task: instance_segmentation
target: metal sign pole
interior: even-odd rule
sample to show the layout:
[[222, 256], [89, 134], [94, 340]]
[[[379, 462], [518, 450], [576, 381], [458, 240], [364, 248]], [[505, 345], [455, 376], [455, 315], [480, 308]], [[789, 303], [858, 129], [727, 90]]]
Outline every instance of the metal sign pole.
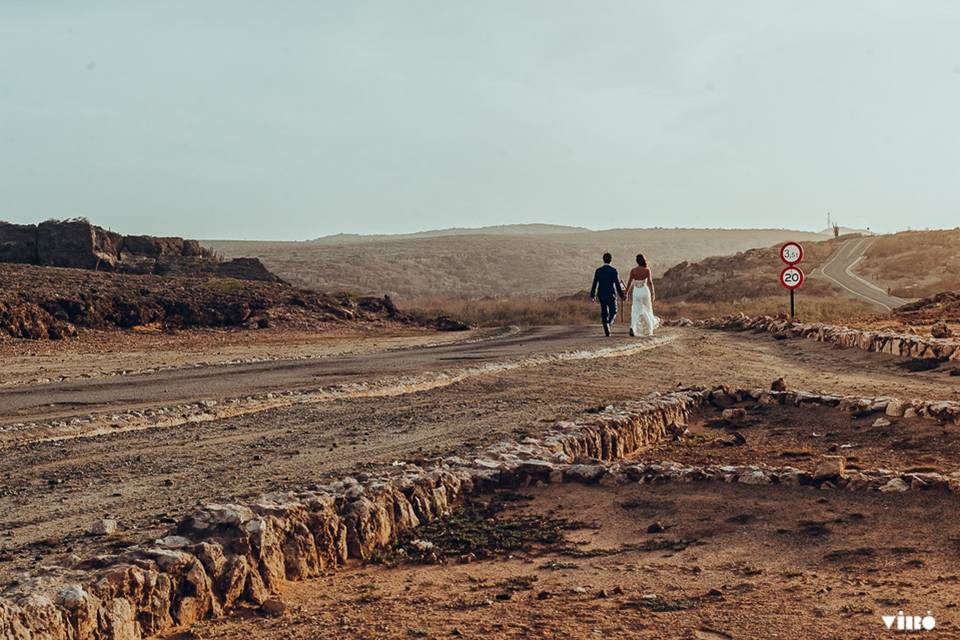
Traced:
[[790, 288], [790, 318], [792, 322], [795, 318], [795, 290]]

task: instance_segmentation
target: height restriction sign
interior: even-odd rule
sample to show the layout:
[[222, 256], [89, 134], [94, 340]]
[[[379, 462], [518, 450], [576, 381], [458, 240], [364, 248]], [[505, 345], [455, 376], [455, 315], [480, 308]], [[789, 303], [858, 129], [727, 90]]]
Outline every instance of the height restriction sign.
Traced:
[[787, 242], [780, 248], [780, 257], [783, 262], [788, 265], [795, 265], [802, 261], [804, 255], [803, 250], [801, 245], [795, 242]]

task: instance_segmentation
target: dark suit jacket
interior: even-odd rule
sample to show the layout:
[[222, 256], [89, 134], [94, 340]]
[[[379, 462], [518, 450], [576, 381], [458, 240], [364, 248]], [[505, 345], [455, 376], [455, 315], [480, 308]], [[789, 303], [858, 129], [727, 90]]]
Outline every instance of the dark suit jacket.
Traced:
[[596, 270], [591, 289], [591, 298], [599, 297], [601, 299], [612, 299], [617, 295], [623, 298], [624, 294], [617, 270], [609, 264], [605, 264]]

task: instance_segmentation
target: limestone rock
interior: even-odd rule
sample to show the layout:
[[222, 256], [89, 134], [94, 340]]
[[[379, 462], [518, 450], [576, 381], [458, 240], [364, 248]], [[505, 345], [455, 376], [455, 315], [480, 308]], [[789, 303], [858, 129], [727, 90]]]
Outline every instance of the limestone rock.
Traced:
[[888, 401], [885, 411], [886, 415], [893, 417], [900, 417], [904, 415], [905, 407], [905, 403], [900, 400], [892, 399]]
[[740, 408], [729, 408], [723, 410], [721, 416], [724, 421], [732, 425], [739, 425], [744, 423], [747, 417], [746, 409]]
[[568, 481], [572, 481], [590, 484], [598, 482], [603, 476], [607, 474], [607, 469], [601, 465], [591, 465], [579, 464], [577, 465], [572, 465], [564, 471], [564, 479]]
[[931, 335], [935, 338], [942, 339], [951, 337], [953, 333], [949, 326], [942, 320], [931, 326]]
[[814, 473], [814, 481], [834, 480], [843, 476], [845, 472], [845, 459], [841, 456], [822, 456], [816, 466]]
[[90, 531], [92, 534], [99, 535], [112, 535], [117, 531], [118, 527], [117, 521], [113, 519], [104, 518], [94, 522], [91, 526]]
[[894, 477], [878, 489], [882, 492], [905, 492], [909, 490], [909, 485], [899, 477]]

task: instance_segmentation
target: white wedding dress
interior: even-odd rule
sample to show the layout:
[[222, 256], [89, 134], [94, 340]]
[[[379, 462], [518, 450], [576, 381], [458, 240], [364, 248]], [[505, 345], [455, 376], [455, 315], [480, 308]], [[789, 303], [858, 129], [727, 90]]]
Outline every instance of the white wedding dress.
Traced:
[[632, 300], [631, 309], [631, 318], [630, 327], [635, 336], [651, 336], [660, 325], [660, 320], [653, 314], [652, 302], [650, 292], [644, 281], [634, 283], [631, 295]]

